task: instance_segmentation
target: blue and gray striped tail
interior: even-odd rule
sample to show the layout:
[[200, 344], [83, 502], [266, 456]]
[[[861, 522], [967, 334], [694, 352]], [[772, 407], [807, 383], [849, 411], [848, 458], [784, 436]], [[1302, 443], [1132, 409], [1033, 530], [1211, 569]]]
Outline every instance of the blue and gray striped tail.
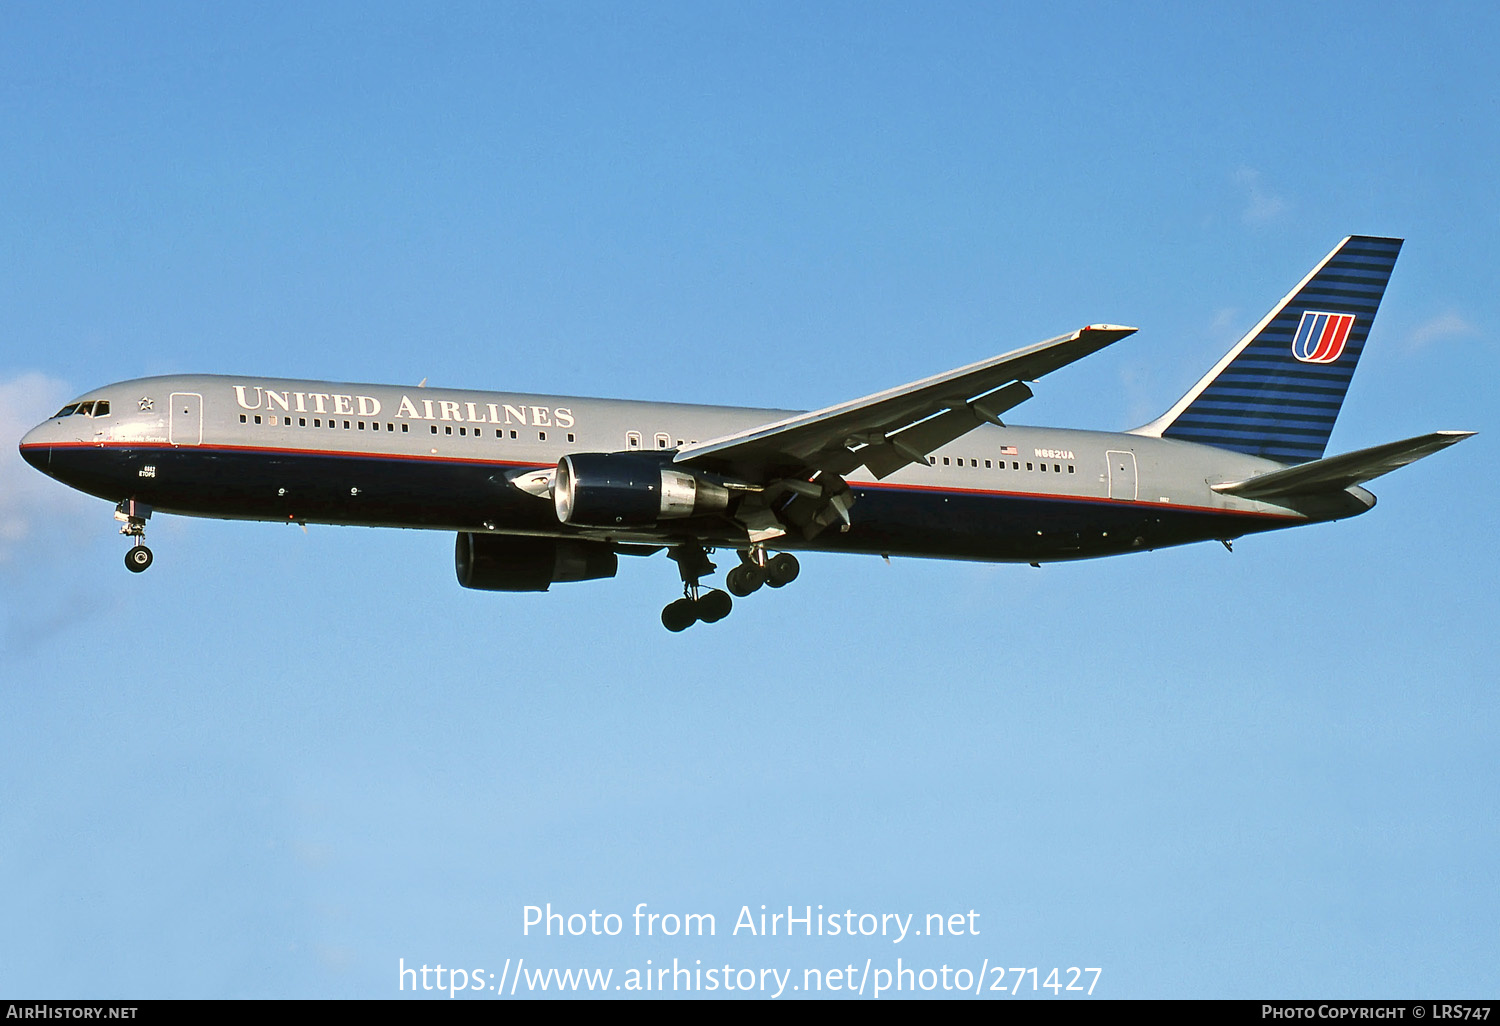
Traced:
[[1142, 430], [1165, 437], [1219, 447], [1293, 464], [1321, 459], [1402, 243], [1400, 239], [1353, 236], [1345, 239], [1202, 380], [1160, 420]]

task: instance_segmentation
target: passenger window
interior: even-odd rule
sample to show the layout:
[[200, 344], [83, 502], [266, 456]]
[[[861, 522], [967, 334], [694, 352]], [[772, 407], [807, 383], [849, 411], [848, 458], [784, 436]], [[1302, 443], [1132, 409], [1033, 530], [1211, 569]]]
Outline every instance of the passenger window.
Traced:
[[438, 434], [438, 427], [434, 423], [430, 429], [432, 434]]
[[1040, 472], [1046, 472], [1048, 468], [1046, 464], [1040, 464], [1039, 466]]
[[669, 445], [669, 440], [667, 435], [658, 433], [655, 438], [658, 449], [667, 449]]
[[985, 463], [985, 469], [992, 469], [992, 461], [986, 458]]
[[241, 423], [247, 423], [247, 415], [241, 414], [239, 418]]
[[538, 432], [538, 436], [539, 440], [544, 441], [546, 440], [546, 432]]
[[567, 436], [567, 440], [571, 443], [576, 441], [574, 433], [569, 433]]
[[641, 435], [637, 432], [627, 432], [627, 444], [629, 448], [635, 449], [641, 447]]
[[409, 431], [409, 426], [407, 423], [403, 423], [402, 428], [402, 432], [405, 433]]
[[1061, 466], [1054, 463], [1053, 468], [1054, 473], [1061, 473]]
[[254, 424], [262, 424], [262, 417], [259, 415], [255, 415], [254, 420]]

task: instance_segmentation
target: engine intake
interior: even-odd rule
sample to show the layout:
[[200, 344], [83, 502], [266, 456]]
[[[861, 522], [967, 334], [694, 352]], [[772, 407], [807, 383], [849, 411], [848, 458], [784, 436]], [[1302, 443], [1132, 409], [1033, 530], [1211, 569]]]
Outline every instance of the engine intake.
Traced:
[[559, 462], [553, 484], [553, 497], [558, 520], [564, 524], [593, 527], [650, 526], [662, 521], [716, 513], [728, 509], [730, 489], [701, 475], [675, 468], [657, 459], [632, 453], [588, 453], [567, 455]]
[[457, 534], [455, 565], [458, 582], [465, 588], [496, 591], [548, 591], [550, 584], [613, 577], [617, 574], [617, 553], [608, 545], [580, 540], [468, 533]]

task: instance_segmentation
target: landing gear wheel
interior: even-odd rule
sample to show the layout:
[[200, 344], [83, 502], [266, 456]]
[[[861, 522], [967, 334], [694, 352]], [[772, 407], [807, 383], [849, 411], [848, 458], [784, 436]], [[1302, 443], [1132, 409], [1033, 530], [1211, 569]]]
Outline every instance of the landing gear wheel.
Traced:
[[132, 572], [139, 573], [144, 571], [151, 566], [154, 557], [150, 549], [144, 545], [137, 545], [128, 550], [125, 556], [125, 565]]
[[718, 590], [712, 590], [701, 595], [694, 604], [695, 611], [697, 618], [705, 623], [713, 623], [719, 621], [729, 614], [732, 608], [732, 600], [726, 592]]
[[686, 597], [668, 604], [662, 611], [661, 618], [664, 627], [674, 633], [683, 631], [692, 625], [699, 617], [694, 603]]
[[781, 553], [769, 560], [765, 566], [766, 583], [772, 587], [779, 588], [794, 581], [800, 573], [800, 565], [794, 556], [789, 553]]
[[757, 591], [766, 581], [765, 573], [762, 568], [752, 563], [744, 563], [729, 571], [726, 577], [726, 584], [730, 593], [737, 597], [745, 597]]

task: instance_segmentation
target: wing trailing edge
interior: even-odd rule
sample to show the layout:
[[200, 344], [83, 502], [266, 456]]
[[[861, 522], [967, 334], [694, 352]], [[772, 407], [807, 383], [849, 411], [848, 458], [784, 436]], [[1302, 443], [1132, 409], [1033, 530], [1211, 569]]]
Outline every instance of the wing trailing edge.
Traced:
[[1438, 431], [1314, 461], [1239, 481], [1212, 485], [1214, 491], [1252, 499], [1264, 499], [1338, 491], [1363, 483], [1412, 463], [1473, 435], [1470, 431]]

